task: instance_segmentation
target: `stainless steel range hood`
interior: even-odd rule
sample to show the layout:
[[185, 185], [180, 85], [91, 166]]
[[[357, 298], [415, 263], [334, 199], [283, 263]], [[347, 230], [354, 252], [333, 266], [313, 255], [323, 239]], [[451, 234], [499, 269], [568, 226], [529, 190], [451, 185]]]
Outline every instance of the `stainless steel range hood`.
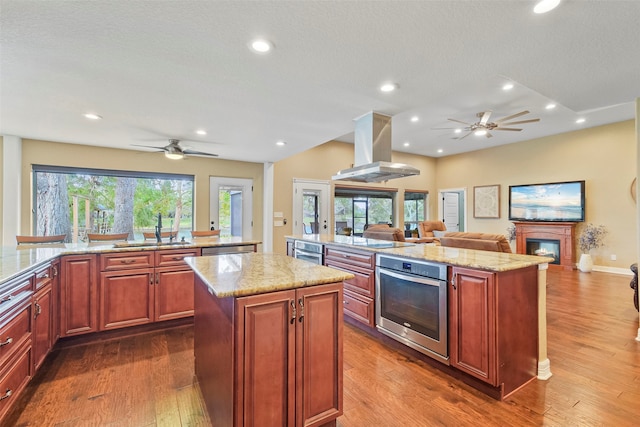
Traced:
[[379, 113], [372, 112], [355, 119], [354, 142], [355, 150], [354, 167], [342, 170], [332, 177], [333, 180], [344, 180], [362, 182], [376, 182], [416, 175], [420, 175], [420, 170], [405, 164], [391, 162], [392, 149], [391, 140], [391, 117]]

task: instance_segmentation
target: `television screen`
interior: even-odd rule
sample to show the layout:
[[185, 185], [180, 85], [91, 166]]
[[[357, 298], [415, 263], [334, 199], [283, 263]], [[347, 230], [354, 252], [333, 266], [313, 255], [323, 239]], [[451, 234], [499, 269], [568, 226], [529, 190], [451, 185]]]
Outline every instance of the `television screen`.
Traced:
[[584, 221], [585, 215], [585, 181], [576, 181], [572, 182], [565, 182], [509, 186], [509, 219], [513, 221], [540, 221], [577, 222]]

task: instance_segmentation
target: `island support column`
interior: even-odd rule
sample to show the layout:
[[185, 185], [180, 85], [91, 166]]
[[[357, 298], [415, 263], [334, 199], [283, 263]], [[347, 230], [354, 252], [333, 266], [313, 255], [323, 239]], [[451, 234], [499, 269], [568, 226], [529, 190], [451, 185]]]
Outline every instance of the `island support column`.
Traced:
[[538, 265], [538, 341], [538, 373], [537, 378], [541, 380], [548, 380], [552, 375], [550, 368], [550, 362], [547, 353], [547, 332], [546, 309], [547, 277], [548, 263]]

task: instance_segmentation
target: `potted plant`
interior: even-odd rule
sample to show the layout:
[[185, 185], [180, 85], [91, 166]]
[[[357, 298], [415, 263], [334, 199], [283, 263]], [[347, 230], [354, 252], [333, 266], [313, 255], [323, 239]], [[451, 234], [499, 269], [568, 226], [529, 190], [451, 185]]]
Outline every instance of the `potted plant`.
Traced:
[[413, 238], [417, 238], [419, 234], [419, 232], [417, 228], [416, 228], [411, 231], [411, 233]]
[[579, 246], [582, 252], [578, 266], [579, 270], [583, 272], [591, 272], [593, 265], [590, 250], [603, 246], [603, 240], [607, 232], [606, 228], [602, 225], [597, 226], [588, 222], [583, 228], [579, 236]]

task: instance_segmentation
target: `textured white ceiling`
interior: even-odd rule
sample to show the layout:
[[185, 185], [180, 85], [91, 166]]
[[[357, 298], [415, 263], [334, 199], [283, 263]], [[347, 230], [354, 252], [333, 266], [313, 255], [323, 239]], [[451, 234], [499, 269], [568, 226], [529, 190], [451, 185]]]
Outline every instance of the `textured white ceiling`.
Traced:
[[[355, 118], [371, 110], [393, 115], [393, 149], [437, 157], [634, 118], [633, 100], [640, 95], [640, 31], [640, 1], [563, 1], [555, 11], [545, 15], [533, 15], [534, 1], [232, 1], [0, 1], [0, 133], [36, 139], [143, 150], [131, 144], [164, 146], [169, 138], [183, 139], [192, 149], [220, 154], [220, 158], [253, 161], [275, 161], [333, 139], [349, 140]], [[493, 138], [471, 136], [457, 141], [452, 132], [431, 129], [450, 126], [449, 117], [472, 123], [480, 111], [493, 110], [492, 120], [526, 109], [532, 113], [520, 119], [541, 118], [539, 123], [523, 124], [521, 132], [493, 132]], [[270, 55], [255, 55], [246, 46], [256, 36], [266, 37], [276, 45]], [[400, 87], [395, 93], [383, 94], [377, 90], [383, 81], [395, 81]], [[89, 111], [102, 115], [104, 120], [90, 122], [81, 115]], [[516, 83], [508, 94], [500, 89], [505, 80]], [[543, 108], [550, 100], [559, 104], [552, 113]], [[200, 138], [193, 131], [206, 128], [208, 135]], [[275, 147], [277, 139], [288, 142], [285, 148]], [[580, 126], [574, 123], [582, 115], [588, 120]], [[421, 118], [416, 124], [408, 120], [415, 114]]]

